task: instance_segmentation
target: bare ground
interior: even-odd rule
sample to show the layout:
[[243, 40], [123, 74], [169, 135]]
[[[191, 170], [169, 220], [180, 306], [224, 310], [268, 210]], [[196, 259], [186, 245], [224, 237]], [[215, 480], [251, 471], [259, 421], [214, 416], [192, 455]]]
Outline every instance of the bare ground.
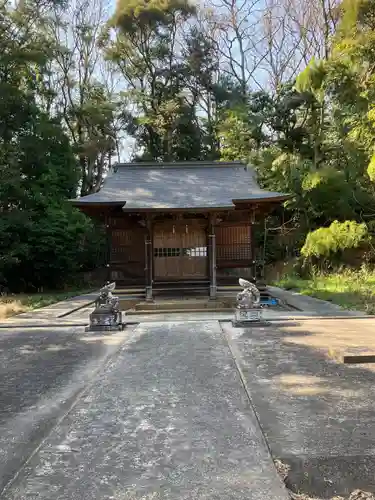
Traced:
[[[339, 496], [335, 496], [326, 500], [375, 500], [375, 495], [371, 493], [360, 490], [355, 490], [347, 497]], [[279, 459], [274, 460], [275, 466], [279, 474], [287, 487], [288, 480], [288, 476], [290, 468], [287, 464], [284, 463]], [[321, 498], [313, 497], [306, 495], [302, 493], [294, 493], [288, 489], [290, 495], [292, 500], [322, 500]]]

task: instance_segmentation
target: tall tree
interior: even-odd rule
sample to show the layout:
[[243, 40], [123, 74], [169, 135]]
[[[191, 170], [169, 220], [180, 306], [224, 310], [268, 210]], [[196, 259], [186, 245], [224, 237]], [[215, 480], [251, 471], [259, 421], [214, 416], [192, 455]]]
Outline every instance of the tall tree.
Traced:
[[117, 106], [115, 89], [108, 85], [111, 77], [109, 68], [104, 61], [98, 43], [102, 27], [108, 18], [108, 6], [105, 0], [73, 0], [65, 9], [57, 8], [50, 12], [49, 25], [50, 35], [54, 42], [54, 56], [51, 62], [50, 74], [52, 75], [50, 82], [55, 95], [55, 112], [62, 117], [66, 130], [69, 135], [79, 162], [81, 173], [80, 190], [81, 196], [99, 190], [117, 148]]
[[342, 4], [342, 17], [335, 40], [332, 56], [327, 66], [326, 83], [327, 89], [338, 113], [340, 112], [347, 136], [358, 144], [368, 156], [368, 173], [371, 179], [375, 180], [375, 92], [375, 58], [374, 54], [375, 12], [375, 0], [357, 0], [349, 1], [345, 0]]
[[[123, 11], [120, 4], [110, 27], [115, 33], [114, 41], [107, 32], [107, 52], [109, 57], [118, 67], [126, 83], [126, 92], [123, 93], [126, 109], [124, 116], [129, 133], [135, 138], [138, 149], [137, 157], [143, 159], [149, 158], [169, 160], [183, 160], [213, 158], [218, 157], [218, 143], [216, 135], [217, 113], [216, 97], [218, 90], [218, 59], [215, 45], [207, 37], [202, 25], [196, 17], [195, 7], [183, 2], [169, 2], [160, 6], [156, 4], [145, 4], [139, 14], [134, 5], [128, 6]], [[131, 26], [127, 20], [132, 19]]]
[[260, 26], [263, 0], [206, 0], [201, 11], [201, 16], [206, 26], [208, 26], [207, 35], [216, 46], [220, 59], [220, 70], [238, 86], [245, 100], [249, 88], [262, 88], [263, 83], [259, 78], [259, 69], [262, 59], [257, 48], [263, 38]]
[[47, 79], [48, 57], [48, 41], [43, 27], [48, 3], [23, 2], [18, 5], [1, 4], [0, 11], [0, 99], [2, 104], [0, 113], [0, 280], [5, 281], [12, 290], [28, 290], [43, 286], [54, 286], [80, 267], [79, 255], [83, 237], [91, 225], [85, 217], [66, 203], [66, 198], [75, 196], [78, 178], [75, 159], [67, 137], [64, 133], [58, 119], [49, 117], [41, 104], [48, 90], [44, 85]]
[[281, 85], [296, 77], [312, 59], [327, 59], [330, 53], [331, 39], [337, 25], [339, 0], [266, 0], [265, 7], [262, 14], [263, 24], [263, 42], [257, 48], [262, 59], [261, 68], [264, 73], [267, 87], [274, 91]]

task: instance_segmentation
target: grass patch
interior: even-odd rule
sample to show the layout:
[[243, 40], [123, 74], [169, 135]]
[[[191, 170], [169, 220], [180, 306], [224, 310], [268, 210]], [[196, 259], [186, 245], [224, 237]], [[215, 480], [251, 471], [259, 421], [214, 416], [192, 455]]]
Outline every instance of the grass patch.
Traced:
[[28, 312], [34, 309], [42, 308], [57, 302], [82, 294], [87, 293], [92, 290], [85, 289], [87, 290], [75, 290], [59, 292], [50, 292], [35, 294], [24, 294], [12, 295], [0, 297], [0, 319], [4, 319], [11, 316], [25, 312]]
[[302, 279], [292, 275], [283, 277], [274, 284], [288, 290], [295, 290], [302, 294], [329, 301], [346, 309], [357, 309], [371, 314], [375, 314], [375, 270], [362, 269], [357, 271], [349, 270], [328, 274], [317, 274], [308, 279]]

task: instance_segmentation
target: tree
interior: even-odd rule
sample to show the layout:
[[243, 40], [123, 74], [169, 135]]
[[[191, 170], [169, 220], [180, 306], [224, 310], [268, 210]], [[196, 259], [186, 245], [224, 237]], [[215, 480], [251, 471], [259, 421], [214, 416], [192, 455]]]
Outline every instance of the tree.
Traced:
[[246, 101], [247, 92], [254, 88], [263, 88], [263, 84], [257, 75], [263, 57], [259, 52], [258, 47], [263, 37], [260, 28], [261, 15], [263, 2], [259, 0], [207, 0], [201, 10], [201, 16], [206, 27], [206, 33], [208, 38], [215, 46], [220, 59], [220, 70], [238, 86], [241, 95]]
[[182, 52], [182, 26], [195, 13], [195, 9], [188, 3], [183, 0], [144, 2], [138, 0], [131, 2], [119, 2], [115, 14], [108, 25], [103, 41], [108, 59], [114, 63], [123, 78], [126, 87], [123, 93], [125, 108], [123, 117], [129, 134], [135, 137], [139, 151], [137, 157], [145, 159], [188, 159], [189, 154], [191, 159], [201, 158], [201, 147], [192, 148], [193, 144], [201, 144], [200, 133], [194, 107], [194, 98], [186, 85], [186, 80], [189, 76]]
[[65, 10], [57, 7], [50, 12], [48, 27], [50, 37], [53, 41], [54, 56], [50, 61], [50, 73], [53, 77], [50, 83], [55, 96], [54, 103], [56, 113], [61, 116], [77, 156], [81, 170], [80, 191], [82, 196], [100, 190], [104, 177], [111, 165], [113, 155], [117, 152], [118, 123], [116, 90], [108, 85], [111, 76], [109, 67], [105, 63], [98, 46], [102, 26], [108, 16], [108, 9], [104, 0], [74, 0]]
[[360, 148], [367, 154], [368, 174], [373, 181], [375, 177], [373, 167], [374, 163], [373, 159], [375, 152], [374, 144], [375, 138], [375, 115], [374, 111], [375, 101], [375, 59], [374, 54], [375, 4], [374, 0], [355, 0], [352, 2], [344, 1], [342, 7], [343, 16], [339, 25], [331, 60], [327, 68], [326, 86], [331, 98], [341, 110], [343, 122], [347, 136], [357, 143]]
[[337, 25], [339, 0], [267, 0], [263, 13], [263, 42], [259, 45], [258, 50], [262, 59], [261, 68], [266, 76], [266, 83], [274, 93], [280, 86], [292, 80], [309, 64], [312, 59], [327, 59], [330, 53], [331, 39]]
[[[92, 225], [83, 215], [66, 204], [66, 199], [75, 195], [78, 178], [77, 165], [67, 137], [64, 133], [58, 119], [50, 117], [42, 108], [41, 103], [46, 91], [43, 87], [47, 65], [45, 45], [45, 32], [36, 29], [40, 5], [34, 6], [25, 3], [14, 9], [8, 5], [2, 5], [0, 12], [1, 49], [0, 54], [0, 97], [1, 101], [0, 116], [0, 279], [6, 282], [11, 290], [25, 290], [43, 286], [55, 286], [80, 267], [80, 251], [82, 239]], [[33, 29], [30, 29], [29, 22], [32, 12], [34, 21]]]
[[217, 135], [217, 128], [219, 116], [219, 108], [226, 96], [226, 92], [225, 83], [220, 79], [219, 70], [219, 56], [216, 45], [209, 37], [205, 26], [201, 23], [198, 25], [194, 25], [184, 34], [182, 55], [186, 68], [186, 75], [185, 84], [187, 89], [186, 96], [190, 95], [189, 104], [194, 112], [197, 125], [201, 131], [201, 138], [200, 145], [202, 149], [203, 156], [208, 159], [217, 159], [219, 155], [219, 143]]
[[306, 240], [301, 250], [302, 256], [311, 263], [322, 262], [325, 264], [336, 264], [343, 260], [343, 257], [346, 251], [357, 248], [362, 245], [369, 242], [369, 235], [367, 226], [363, 223], [358, 223], [354, 221], [346, 221], [342, 223], [335, 221], [328, 227], [320, 228], [307, 234]]

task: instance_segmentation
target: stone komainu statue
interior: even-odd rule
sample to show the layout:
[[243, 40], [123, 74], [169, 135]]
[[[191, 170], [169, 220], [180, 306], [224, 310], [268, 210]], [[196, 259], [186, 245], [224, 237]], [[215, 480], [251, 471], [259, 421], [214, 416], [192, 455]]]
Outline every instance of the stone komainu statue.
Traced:
[[95, 309], [90, 315], [90, 326], [86, 329], [91, 331], [100, 330], [117, 330], [122, 328], [122, 315], [120, 308], [119, 297], [113, 296], [112, 292], [115, 290], [116, 284], [114, 281], [113, 283], [109, 283], [100, 289], [100, 293], [95, 302]]
[[102, 309], [102, 311], [106, 310], [115, 312], [119, 312], [119, 298], [111, 294], [115, 290], [116, 284], [114, 281], [113, 283], [109, 283], [100, 289], [100, 293], [99, 297], [95, 300], [95, 307]]
[[260, 303], [260, 293], [257, 287], [252, 283], [244, 279], [240, 278], [239, 283], [243, 290], [237, 294], [237, 308], [242, 309], [250, 309], [254, 308], [259, 307]]

